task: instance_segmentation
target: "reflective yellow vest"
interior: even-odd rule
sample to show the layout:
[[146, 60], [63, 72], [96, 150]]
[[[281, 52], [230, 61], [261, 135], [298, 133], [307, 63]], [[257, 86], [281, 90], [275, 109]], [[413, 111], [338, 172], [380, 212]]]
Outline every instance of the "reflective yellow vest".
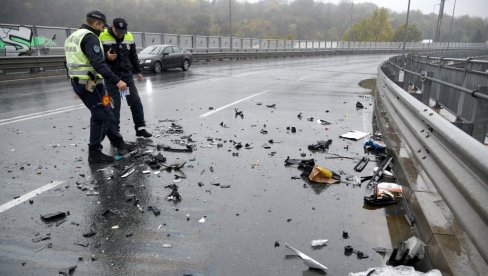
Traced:
[[[92, 31], [85, 29], [79, 29], [73, 33], [66, 39], [65, 44], [65, 53], [68, 71], [68, 75], [72, 78], [78, 78], [80, 83], [85, 83], [89, 79], [88, 72], [92, 72], [93, 74], [97, 76], [98, 81], [104, 80], [101, 74], [100, 74], [93, 68], [88, 59], [81, 49], [81, 42], [85, 35], [90, 33], [95, 35]], [[100, 49], [103, 55], [103, 47], [100, 41]]]
[[[112, 35], [109, 33], [108, 29], [105, 29], [100, 35], [100, 40], [103, 45], [109, 45], [116, 44], [116, 38]], [[123, 41], [120, 43], [129, 45], [135, 43], [133, 35], [129, 32], [127, 32], [124, 36]]]

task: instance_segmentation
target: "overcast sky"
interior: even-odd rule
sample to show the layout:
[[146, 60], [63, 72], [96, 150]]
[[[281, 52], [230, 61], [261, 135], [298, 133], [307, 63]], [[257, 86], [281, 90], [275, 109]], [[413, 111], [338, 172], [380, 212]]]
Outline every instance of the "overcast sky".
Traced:
[[[467, 15], [474, 16], [478, 16], [484, 18], [488, 18], [488, 0], [456, 0], [456, 5], [455, 16]], [[374, 3], [378, 6], [387, 8], [394, 11], [399, 12], [407, 11], [408, 4], [408, 0], [353, 0], [354, 3], [365, 2], [369, 2]], [[435, 7], [435, 13], [438, 13], [440, 0], [411, 0], [411, 9], [421, 10], [425, 14], [432, 13]], [[452, 15], [453, 7], [455, 0], [446, 0], [444, 11], [445, 14]], [[337, 4], [343, 1], [350, 2], [350, 0], [316, 0], [314, 1], [328, 2]], [[261, 0], [237, 0], [243, 2], [258, 2]]]

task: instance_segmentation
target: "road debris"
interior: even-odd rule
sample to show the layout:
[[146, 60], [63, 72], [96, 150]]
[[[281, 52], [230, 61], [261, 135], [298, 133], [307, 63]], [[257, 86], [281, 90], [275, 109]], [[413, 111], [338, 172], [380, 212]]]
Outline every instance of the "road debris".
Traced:
[[412, 266], [416, 264], [416, 263], [424, 258], [426, 244], [415, 236], [413, 236], [401, 243], [399, 248], [395, 248], [392, 252], [386, 265], [398, 266], [399, 265], [405, 265]]
[[153, 206], [148, 206], [148, 211], [152, 211], [155, 216], [161, 215], [160, 214], [161, 212], [157, 207]]
[[35, 238], [32, 239], [32, 242], [37, 243], [44, 240], [50, 240], [51, 238], [51, 233], [47, 233], [47, 234], [41, 236], [40, 233], [37, 233]]
[[317, 240], [312, 240], [311, 242], [311, 246], [314, 247], [322, 247], [326, 245], [328, 241], [327, 239], [319, 239]]
[[127, 177], [128, 176], [134, 172], [135, 170], [134, 166], [135, 164], [136, 163], [132, 163], [131, 165], [125, 167], [125, 169], [120, 173], [120, 177], [123, 178]]
[[60, 270], [58, 274], [63, 275], [69, 276], [72, 275], [77, 267], [77, 265], [72, 265], [74, 266], [71, 266], [65, 269], [61, 270]]
[[371, 268], [363, 272], [349, 273], [348, 276], [442, 276], [442, 273], [438, 269], [434, 269], [424, 273], [416, 271], [414, 267], [408, 266], [399, 266], [395, 267], [389, 266], [383, 266], [381, 267], [377, 267]]
[[329, 269], [327, 267], [321, 264], [307, 255], [289, 245], [290, 244], [285, 243], [285, 247], [291, 250], [302, 259], [304, 264], [310, 268], [321, 270], [325, 271], [325, 270]]
[[366, 149], [370, 149], [376, 151], [384, 151], [386, 148], [386, 144], [382, 141], [376, 140], [372, 140], [374, 139], [371, 138], [367, 139], [364, 145], [365, 150]]
[[354, 130], [353, 130], [346, 133], [340, 135], [339, 137], [342, 138], [354, 140], [356, 141], [361, 139], [369, 135], [370, 135], [370, 133]]
[[64, 218], [68, 215], [69, 215], [69, 211], [67, 212], [58, 211], [53, 213], [48, 213], [40, 215], [41, 219], [46, 223], [49, 223], [55, 221], [60, 220]]
[[311, 182], [318, 183], [329, 184], [333, 184], [340, 183], [341, 179], [341, 176], [335, 172], [332, 171], [326, 168], [316, 165], [312, 169], [309, 174], [308, 178]]
[[309, 145], [308, 148], [311, 151], [325, 151], [329, 150], [330, 145], [332, 144], [332, 140], [330, 138], [329, 140], [325, 140], [317, 141], [317, 143], [315, 144]]
[[171, 184], [166, 186], [163, 188], [168, 188], [172, 190], [171, 193], [165, 198], [169, 201], [181, 201], [182, 199], [182, 198], [178, 191], [178, 186], [175, 184]]
[[83, 233], [82, 236], [86, 238], [92, 237], [93, 236], [97, 234], [97, 232], [96, 232], [91, 229], [90, 230], [90, 231], [86, 233]]
[[370, 159], [366, 157], [362, 157], [360, 161], [355, 165], [354, 170], [357, 172], [362, 172], [367, 165], [369, 163]]
[[360, 102], [358, 101], [356, 104], [356, 108], [361, 109], [365, 108], [364, 107], [364, 105]]

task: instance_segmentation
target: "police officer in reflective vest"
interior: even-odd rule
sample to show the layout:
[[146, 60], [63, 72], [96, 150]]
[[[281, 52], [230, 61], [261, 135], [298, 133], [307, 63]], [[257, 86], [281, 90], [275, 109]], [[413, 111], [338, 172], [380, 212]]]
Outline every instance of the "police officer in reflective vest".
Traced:
[[124, 93], [120, 93], [118, 88], [112, 83], [106, 81], [106, 87], [110, 96], [114, 101], [114, 113], [117, 128], [120, 129], [120, 119], [121, 97], [126, 97], [127, 102], [130, 107], [136, 132], [136, 136], [148, 138], [152, 136], [145, 128], [146, 126], [144, 118], [143, 106], [133, 79], [133, 73], [136, 73], [139, 81], [143, 80], [135, 45], [134, 38], [131, 33], [127, 31], [127, 22], [122, 18], [114, 18], [112, 27], [106, 29], [101, 33], [100, 38], [106, 54], [106, 60], [112, 71], [124, 81], [128, 86], [128, 94]]
[[80, 28], [69, 36], [65, 42], [65, 46], [66, 64], [73, 89], [82, 101], [91, 112], [90, 125], [90, 131], [89, 154], [88, 159], [89, 163], [107, 163], [115, 161], [113, 157], [102, 153], [102, 142], [106, 135], [110, 141], [118, 150], [121, 155], [126, 154], [135, 150], [136, 146], [125, 143], [116, 126], [115, 121], [110, 105], [110, 98], [104, 89], [103, 80], [105, 78], [107, 82], [112, 84], [119, 90], [123, 90], [127, 88], [127, 84], [111, 71], [105, 62], [103, 48], [98, 36], [103, 30], [106, 25], [106, 18], [104, 14], [98, 11], [92, 11], [86, 15], [86, 23], [82, 24]]

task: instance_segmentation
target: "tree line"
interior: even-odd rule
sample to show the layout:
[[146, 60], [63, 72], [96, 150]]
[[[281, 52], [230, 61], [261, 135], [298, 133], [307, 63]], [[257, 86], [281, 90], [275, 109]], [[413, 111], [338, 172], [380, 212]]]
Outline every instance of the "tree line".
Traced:
[[[240, 2], [233, 0], [66, 0], [28, 0], [22, 1], [4, 0], [0, 12], [0, 23], [52, 26], [79, 27], [85, 14], [91, 10], [97, 9], [105, 13], [110, 20], [116, 17], [123, 17], [128, 21], [130, 30], [163, 33], [229, 36], [230, 30], [230, 10], [232, 15], [232, 36], [239, 37], [320, 40], [403, 41], [406, 13], [398, 13], [383, 9], [371, 3], [353, 3], [344, 1], [338, 4], [306, 0], [262, 0], [257, 3]], [[471, 42], [485, 42], [488, 36], [488, 18], [464, 16], [454, 18], [451, 36], [449, 38], [450, 15], [444, 14], [441, 32], [441, 41]], [[424, 14], [414, 8], [410, 13], [408, 36], [410, 42], [433, 38], [437, 20], [437, 14]]]

